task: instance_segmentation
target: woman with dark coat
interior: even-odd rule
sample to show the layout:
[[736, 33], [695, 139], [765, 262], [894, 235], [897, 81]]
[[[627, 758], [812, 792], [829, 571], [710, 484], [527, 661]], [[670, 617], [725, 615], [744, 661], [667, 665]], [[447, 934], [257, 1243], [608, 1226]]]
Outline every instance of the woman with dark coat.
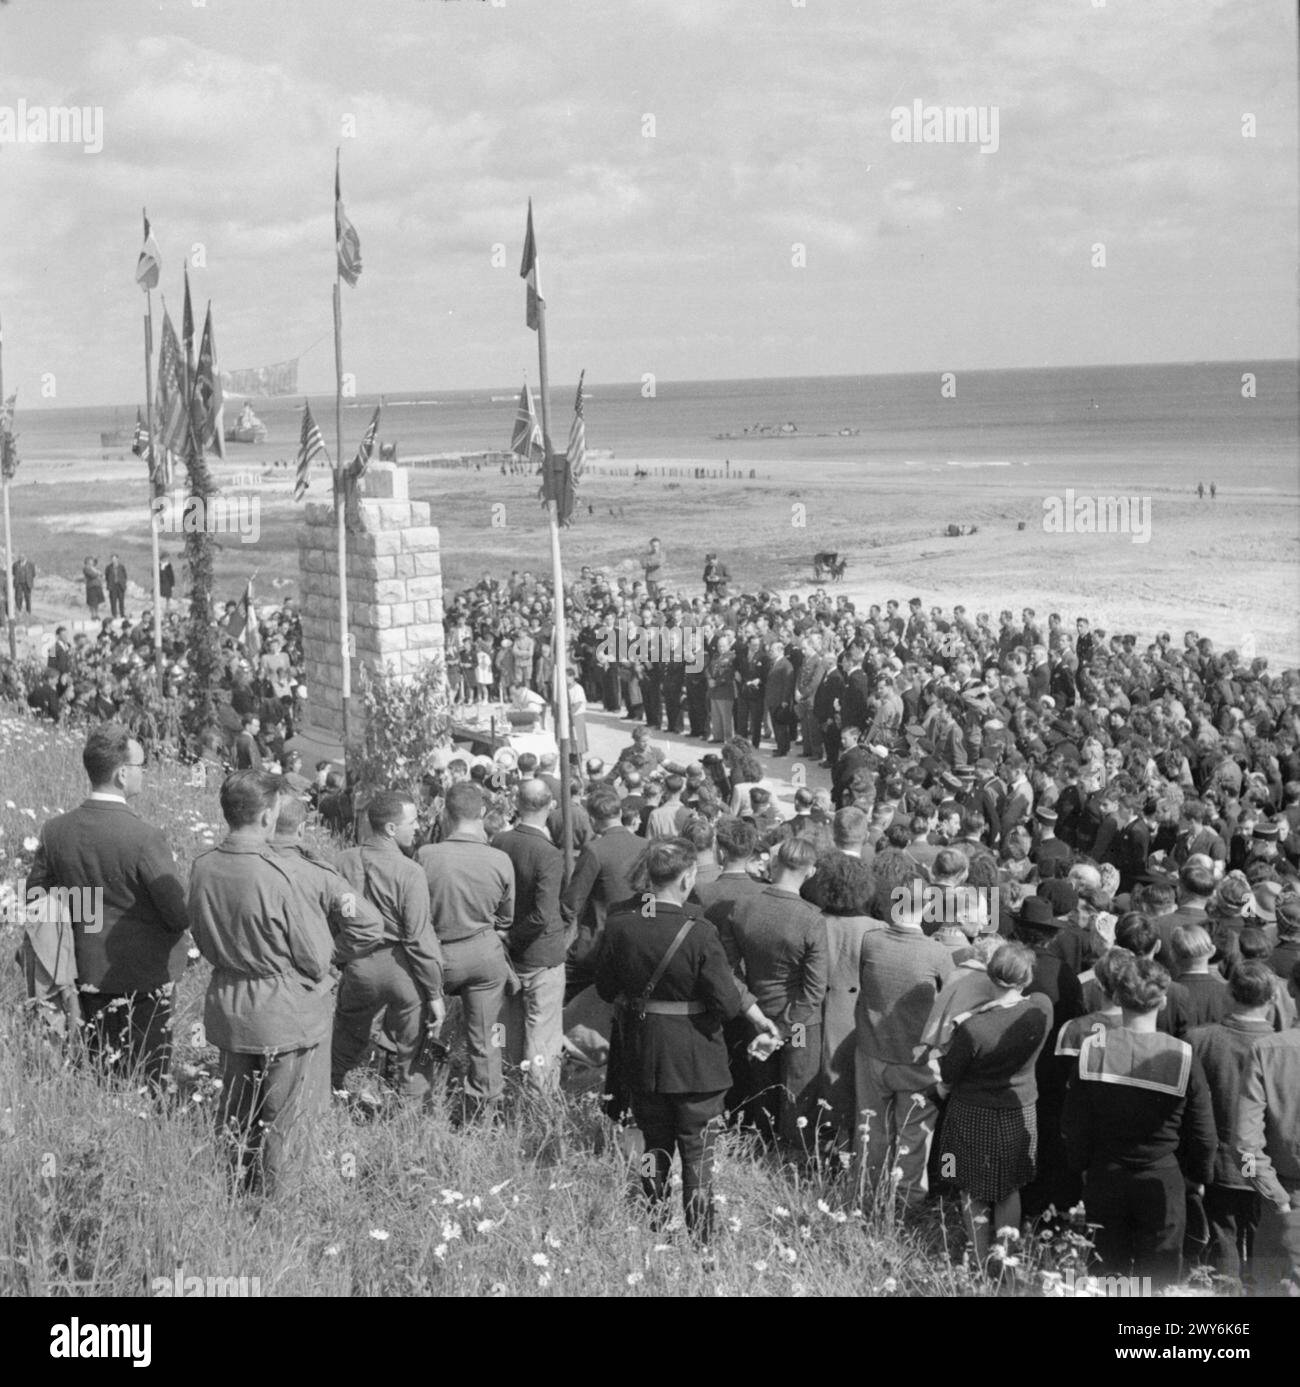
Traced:
[[85, 599], [92, 619], [98, 620], [98, 609], [105, 601], [102, 573], [95, 558], [86, 556], [83, 566], [83, 575], [85, 586]]
[[679, 838], [650, 842], [633, 871], [633, 883], [644, 894], [635, 905], [609, 914], [594, 982], [601, 999], [616, 1004], [621, 1076], [630, 1090], [632, 1115], [643, 1139], [642, 1190], [651, 1207], [653, 1225], [660, 1228], [668, 1217], [669, 1176], [674, 1150], [681, 1154], [684, 1205], [688, 1229], [703, 1241], [710, 1236], [712, 1217], [711, 1188], [713, 1149], [730, 1079], [723, 1024], [744, 1012], [756, 1028], [761, 1054], [773, 1053], [781, 1040], [776, 1028], [735, 980], [716, 929], [708, 920], [688, 915], [683, 906], [695, 885], [697, 854], [694, 845]]
[[998, 993], [963, 1018], [957, 1018], [949, 1047], [940, 1060], [941, 1079], [950, 1091], [943, 1124], [941, 1170], [962, 1192], [963, 1211], [978, 1267], [988, 1258], [991, 1235], [1006, 1225], [1020, 1231], [1020, 1191], [1036, 1174], [1037, 1143], [1035, 1062], [1052, 1026], [1052, 1003], [1041, 993], [1024, 994], [1034, 977], [1034, 952], [1024, 944], [1008, 943], [999, 948], [987, 965], [987, 977]]

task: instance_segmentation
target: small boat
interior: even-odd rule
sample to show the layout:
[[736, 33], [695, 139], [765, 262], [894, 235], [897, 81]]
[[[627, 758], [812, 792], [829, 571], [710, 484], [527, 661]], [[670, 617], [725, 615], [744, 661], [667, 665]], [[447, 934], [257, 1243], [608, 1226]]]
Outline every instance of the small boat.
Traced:
[[234, 423], [226, 426], [224, 432], [224, 441], [249, 444], [266, 442], [268, 435], [268, 431], [265, 425], [255, 414], [250, 405], [246, 403]]

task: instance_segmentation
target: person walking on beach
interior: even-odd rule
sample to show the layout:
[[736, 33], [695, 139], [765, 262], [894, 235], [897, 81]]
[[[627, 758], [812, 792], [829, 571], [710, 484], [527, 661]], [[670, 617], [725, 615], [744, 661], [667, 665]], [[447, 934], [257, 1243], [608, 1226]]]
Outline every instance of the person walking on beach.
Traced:
[[1217, 494], [1217, 484], [1212, 480], [1210, 484], [1210, 496], [1212, 500], [1216, 498]]

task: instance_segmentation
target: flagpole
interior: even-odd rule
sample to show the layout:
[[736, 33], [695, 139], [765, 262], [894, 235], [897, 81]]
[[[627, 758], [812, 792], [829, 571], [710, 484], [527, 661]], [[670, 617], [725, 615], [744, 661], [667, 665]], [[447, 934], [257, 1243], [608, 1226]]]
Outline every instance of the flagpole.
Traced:
[[160, 459], [156, 451], [153, 420], [153, 379], [152, 374], [153, 324], [151, 291], [146, 288], [147, 311], [144, 320], [146, 384], [146, 425], [148, 437], [146, 455], [149, 473], [151, 553], [153, 573], [153, 635], [155, 680], [159, 697], [164, 692], [162, 654], [160, 549], [158, 528], [152, 504], [158, 493], [158, 479], [160, 475]]
[[[550, 532], [555, 614], [555, 654], [559, 687], [563, 689], [563, 696], [558, 699], [556, 710], [561, 796], [561, 847], [563, 852], [566, 880], [572, 875], [574, 855], [573, 851], [570, 748], [570, 726], [567, 691], [567, 641], [562, 564], [557, 500], [553, 494], [547, 504]], [[546, 318], [546, 304], [540, 293], [539, 272], [535, 271], [537, 286], [537, 319], [540, 403], [544, 450], [544, 468], [550, 469], [551, 446]]]
[[336, 252], [336, 274], [333, 290], [333, 301], [336, 380], [335, 418], [336, 426], [336, 458], [334, 472], [339, 594], [339, 613], [341, 673], [342, 736], [346, 768], [351, 728], [351, 680], [346, 559], [345, 479], [342, 460], [342, 356], [341, 283]]
[[[13, 577], [13, 561], [10, 502], [10, 477], [5, 469], [2, 480], [5, 553], [5, 587], [9, 651], [11, 660], [17, 661], [15, 595]], [[3, 347], [3, 334], [0, 326], [0, 414], [4, 406], [3, 369], [2, 353]], [[13, 421], [10, 417], [4, 431], [12, 434]], [[0, 454], [5, 446], [0, 438]]]

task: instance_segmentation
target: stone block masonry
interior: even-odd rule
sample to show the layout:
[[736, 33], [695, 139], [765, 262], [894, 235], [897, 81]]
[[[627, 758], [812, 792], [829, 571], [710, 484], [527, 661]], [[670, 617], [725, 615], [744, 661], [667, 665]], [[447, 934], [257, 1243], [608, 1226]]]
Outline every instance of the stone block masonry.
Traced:
[[[427, 659], [443, 655], [444, 639], [439, 530], [431, 524], [431, 505], [410, 500], [405, 469], [373, 461], [347, 509], [347, 588], [350, 630], [356, 644], [351, 662], [353, 740], [361, 738], [364, 719], [359, 693], [362, 668], [412, 679]], [[304, 522], [298, 532], [301, 614], [311, 730], [328, 740], [342, 741], [342, 643], [339, 616], [337, 533], [333, 505], [315, 503], [306, 505]]]

